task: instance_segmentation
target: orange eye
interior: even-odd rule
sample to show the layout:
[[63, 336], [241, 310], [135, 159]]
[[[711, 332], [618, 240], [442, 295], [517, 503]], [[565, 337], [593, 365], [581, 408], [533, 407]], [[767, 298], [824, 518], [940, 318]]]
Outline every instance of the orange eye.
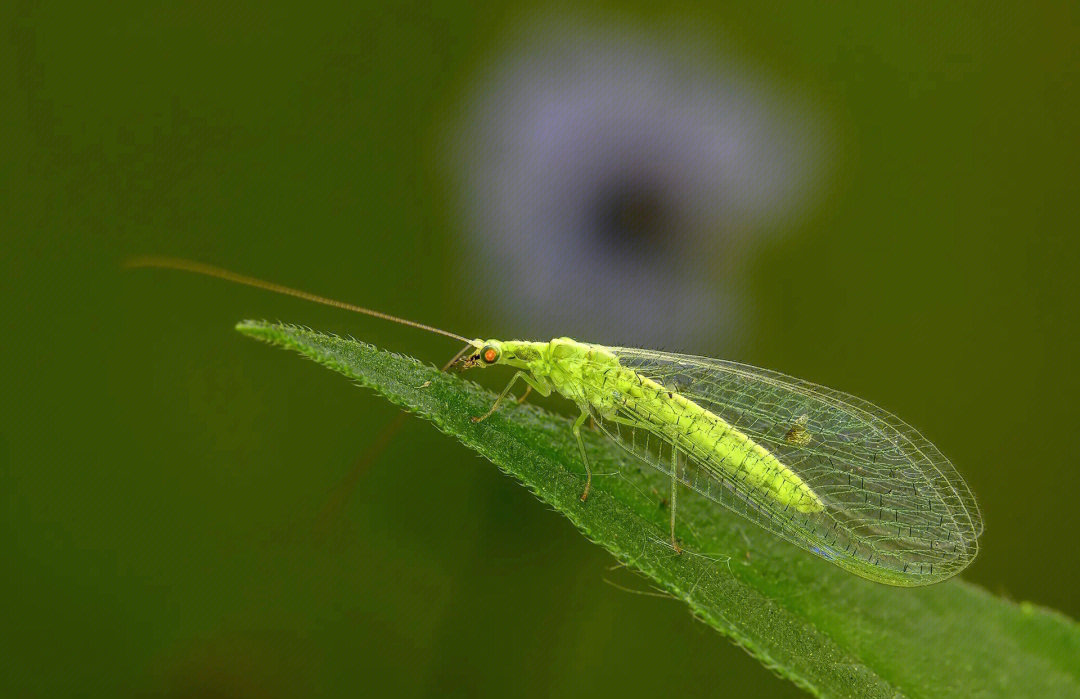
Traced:
[[482, 353], [482, 357], [486, 363], [494, 363], [498, 357], [498, 354], [495, 348], [491, 347], [487, 347]]

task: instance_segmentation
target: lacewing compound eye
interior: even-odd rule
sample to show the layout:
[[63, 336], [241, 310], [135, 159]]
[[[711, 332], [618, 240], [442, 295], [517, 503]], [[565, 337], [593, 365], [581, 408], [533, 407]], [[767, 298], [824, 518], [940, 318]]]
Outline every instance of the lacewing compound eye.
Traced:
[[489, 364], [493, 363], [498, 359], [498, 354], [497, 350], [493, 347], [486, 347], [482, 353], [482, 357], [485, 362]]

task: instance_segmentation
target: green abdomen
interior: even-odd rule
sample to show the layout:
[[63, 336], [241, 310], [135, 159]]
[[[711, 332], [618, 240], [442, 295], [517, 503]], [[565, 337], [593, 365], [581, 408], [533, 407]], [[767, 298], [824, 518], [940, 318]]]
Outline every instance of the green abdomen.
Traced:
[[630, 369], [619, 366], [608, 370], [601, 380], [604, 405], [595, 405], [601, 411], [621, 407], [620, 414], [629, 413], [637, 421], [668, 439], [682, 452], [718, 479], [730, 479], [737, 488], [748, 486], [774, 501], [805, 513], [822, 511], [825, 505], [799, 475], [786, 466], [771, 452], [721, 418], [688, 398], [666, 388]]

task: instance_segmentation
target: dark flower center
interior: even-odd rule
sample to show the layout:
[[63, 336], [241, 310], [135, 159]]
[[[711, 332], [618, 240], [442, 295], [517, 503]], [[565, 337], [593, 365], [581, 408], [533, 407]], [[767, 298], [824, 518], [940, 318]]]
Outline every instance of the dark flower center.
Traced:
[[636, 255], [654, 253], [665, 245], [665, 235], [671, 232], [674, 215], [669, 197], [662, 187], [647, 177], [637, 176], [619, 177], [599, 189], [590, 204], [590, 228], [600, 244], [612, 251]]

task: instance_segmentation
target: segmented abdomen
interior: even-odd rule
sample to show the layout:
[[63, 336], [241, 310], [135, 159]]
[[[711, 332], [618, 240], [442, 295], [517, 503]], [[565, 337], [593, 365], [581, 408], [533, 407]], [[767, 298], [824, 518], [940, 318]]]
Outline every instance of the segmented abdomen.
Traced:
[[799, 475], [779, 461], [771, 452], [718, 416], [685, 397], [632, 370], [615, 364], [583, 370], [584, 378], [590, 388], [585, 397], [601, 414], [631, 422], [633, 427], [651, 430], [674, 445], [677, 450], [696, 461], [720, 480], [729, 479], [750, 487], [783, 506], [789, 506], [805, 514], [824, 510], [822, 501]]

